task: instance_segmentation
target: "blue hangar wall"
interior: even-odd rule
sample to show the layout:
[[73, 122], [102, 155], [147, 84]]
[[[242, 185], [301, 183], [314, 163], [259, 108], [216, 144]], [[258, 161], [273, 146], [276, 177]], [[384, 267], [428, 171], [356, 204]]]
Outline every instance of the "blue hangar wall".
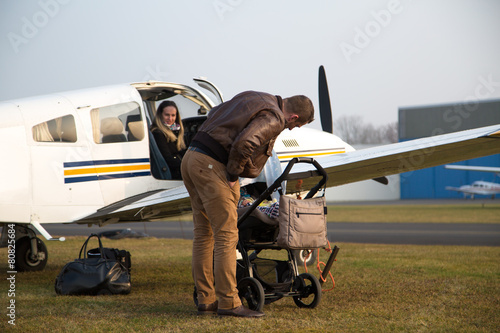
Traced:
[[[454, 132], [491, 125], [500, 124], [500, 100], [488, 100], [490, 101], [470, 102], [420, 107], [411, 107], [399, 108], [399, 142], [435, 135]], [[470, 184], [474, 181], [479, 180], [500, 182], [500, 178], [493, 173], [445, 169], [444, 165], [400, 174], [400, 185], [401, 199], [462, 198], [462, 193], [445, 189], [446, 186], [458, 187], [462, 185]], [[500, 154], [488, 156], [455, 163], [455, 165], [488, 166], [500, 167]]]

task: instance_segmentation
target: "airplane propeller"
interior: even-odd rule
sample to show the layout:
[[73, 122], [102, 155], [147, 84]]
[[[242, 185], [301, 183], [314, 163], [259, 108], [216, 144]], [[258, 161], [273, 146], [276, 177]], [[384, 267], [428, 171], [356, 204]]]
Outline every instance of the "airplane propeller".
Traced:
[[[323, 131], [328, 132], [333, 134], [333, 125], [331, 104], [329, 94], [325, 70], [323, 65], [319, 66], [318, 82], [319, 104], [321, 125]], [[372, 179], [382, 184], [387, 185], [389, 180], [385, 177], [379, 177]]]
[[319, 68], [318, 82], [319, 94], [319, 100], [320, 118], [323, 131], [328, 132], [333, 134], [333, 126], [331, 105], [329, 95], [328, 87], [327, 83], [325, 70], [322, 64]]

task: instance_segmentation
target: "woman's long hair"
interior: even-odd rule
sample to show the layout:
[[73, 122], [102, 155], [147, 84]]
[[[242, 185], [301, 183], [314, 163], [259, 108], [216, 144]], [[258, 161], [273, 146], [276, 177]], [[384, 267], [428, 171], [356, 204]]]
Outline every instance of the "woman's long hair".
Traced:
[[[184, 129], [180, 115], [179, 111], [175, 102], [171, 101], [163, 101], [159, 106], [156, 112], [153, 124], [151, 127], [151, 131], [158, 130], [162, 132], [165, 136], [167, 138], [167, 142], [173, 142], [177, 141], [176, 147], [179, 151], [186, 148], [184, 140]], [[180, 126], [179, 132], [177, 138], [176, 136], [169, 127], [164, 124], [162, 120], [162, 113], [165, 107], [169, 106], [173, 106], [176, 110], [176, 118], [175, 122]]]

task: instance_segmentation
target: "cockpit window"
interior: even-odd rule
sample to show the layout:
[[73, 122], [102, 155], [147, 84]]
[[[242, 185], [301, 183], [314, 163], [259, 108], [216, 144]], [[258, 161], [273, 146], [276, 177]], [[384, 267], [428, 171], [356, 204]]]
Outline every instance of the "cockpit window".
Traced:
[[67, 115], [62, 117], [52, 119], [34, 126], [32, 129], [33, 139], [37, 142], [77, 142], [77, 136], [75, 122], [73, 115]]
[[90, 113], [92, 125], [94, 142], [99, 144], [104, 143], [126, 142], [143, 140], [144, 136], [144, 126], [142, 117], [140, 112], [140, 108], [138, 104], [134, 102], [129, 102], [93, 109], [92, 109]]
[[[192, 99], [182, 95], [176, 95], [172, 97], [167, 99], [166, 100], [170, 100], [175, 102], [179, 110], [182, 119], [195, 116], [208, 113], [206, 107], [194, 102]], [[156, 106], [155, 113], [159, 105], [165, 100], [158, 100], [160, 101], [156, 101]]]

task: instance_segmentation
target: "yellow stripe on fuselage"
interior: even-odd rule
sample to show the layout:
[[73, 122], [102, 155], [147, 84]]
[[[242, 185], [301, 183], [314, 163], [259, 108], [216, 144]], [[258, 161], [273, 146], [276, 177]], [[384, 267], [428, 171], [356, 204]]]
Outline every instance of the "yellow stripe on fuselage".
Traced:
[[339, 151], [335, 152], [328, 152], [316, 153], [312, 153], [292, 154], [282, 154], [278, 155], [278, 159], [290, 159], [296, 157], [310, 157], [321, 156], [337, 154], [341, 153], [345, 153], [345, 151]]
[[67, 176], [81, 175], [90, 174], [101, 174], [115, 172], [131, 171], [146, 170], [150, 169], [150, 164], [143, 164], [141, 165], [134, 165], [118, 166], [100, 167], [96, 167], [76, 169], [64, 170], [64, 175]]

